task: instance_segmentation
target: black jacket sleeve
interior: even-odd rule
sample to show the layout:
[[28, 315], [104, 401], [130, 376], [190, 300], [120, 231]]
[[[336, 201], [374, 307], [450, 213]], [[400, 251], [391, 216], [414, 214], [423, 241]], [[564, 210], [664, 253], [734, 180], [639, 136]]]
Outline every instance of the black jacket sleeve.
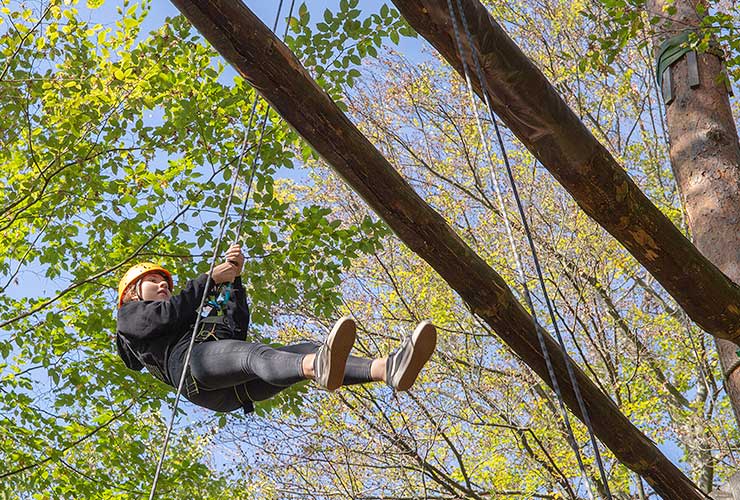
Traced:
[[237, 276], [233, 283], [231, 300], [227, 307], [229, 308], [228, 313], [234, 321], [237, 331], [237, 338], [241, 340], [246, 340], [246, 336], [249, 324], [250, 314], [247, 302], [246, 293], [240, 276]]
[[133, 353], [128, 341], [119, 332], [116, 336], [116, 344], [118, 355], [123, 361], [126, 367], [132, 370], [140, 371], [145, 367]]

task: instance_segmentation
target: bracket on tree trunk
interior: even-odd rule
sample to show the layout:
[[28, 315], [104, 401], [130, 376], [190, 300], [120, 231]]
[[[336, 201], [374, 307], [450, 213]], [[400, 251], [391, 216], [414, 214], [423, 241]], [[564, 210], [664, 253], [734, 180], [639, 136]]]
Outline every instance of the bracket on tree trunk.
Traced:
[[688, 82], [690, 87], [694, 88], [698, 87], [700, 83], [699, 78], [699, 73], [696, 52], [694, 51], [689, 51], [686, 56], [687, 60], [688, 70]]
[[[656, 60], [656, 79], [667, 107], [674, 99], [672, 87], [672, 66], [678, 61], [685, 56], [687, 61], [688, 79], [689, 86], [693, 89], [699, 87], [700, 81], [697, 52], [689, 47], [689, 36], [694, 31], [688, 30], [664, 41], [660, 46]], [[711, 44], [706, 53], [714, 55], [722, 61], [724, 57], [723, 51], [715, 44]], [[729, 94], [733, 96], [732, 87], [723, 68], [722, 74]]]

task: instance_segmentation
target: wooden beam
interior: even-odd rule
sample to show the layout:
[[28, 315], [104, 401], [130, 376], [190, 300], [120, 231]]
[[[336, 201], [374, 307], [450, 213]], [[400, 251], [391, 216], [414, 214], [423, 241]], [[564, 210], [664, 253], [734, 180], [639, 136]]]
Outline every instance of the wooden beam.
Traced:
[[[478, 315], [490, 325], [522, 360], [546, 382], [551, 384], [532, 318], [518, 302], [502, 278], [476, 254], [424, 200], [419, 196], [318, 85], [286, 46], [241, 2], [230, 0], [172, 0], [204, 36], [271, 104], [323, 157], [336, 171], [387, 223], [404, 243], [434, 268]], [[650, 439], [640, 432], [571, 360], [596, 433], [623, 463], [641, 475], [664, 497], [688, 500], [705, 498], [685, 475], [665, 457]], [[568, 378], [562, 350], [550, 337], [546, 336], [548, 348], [567, 405], [576, 416], [582, 418]]]
[[[713, 336], [737, 342], [740, 337], [740, 288], [699, 252], [637, 186], [604, 146], [600, 144], [560, 96], [542, 73], [511, 39], [478, 0], [462, 0], [463, 9], [472, 33], [473, 43], [480, 56], [485, 81], [495, 112], [518, 138], [569, 192], [584, 211], [610, 233], [654, 276], [695, 322]], [[447, 0], [392, 0], [412, 27], [432, 44], [462, 76], [463, 71], [454, 36]], [[467, 49], [467, 62], [472, 72], [471, 78], [477, 93], [482, 96], [481, 86]]]

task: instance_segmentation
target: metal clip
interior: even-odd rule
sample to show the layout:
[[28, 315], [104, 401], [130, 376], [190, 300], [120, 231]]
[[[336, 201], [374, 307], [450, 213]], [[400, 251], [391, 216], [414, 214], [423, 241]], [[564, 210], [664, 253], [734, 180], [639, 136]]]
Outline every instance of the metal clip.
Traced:
[[690, 88], [695, 88], [700, 85], [698, 64], [697, 61], [697, 56], [695, 51], [689, 51], [686, 55], [688, 74], [688, 81]]
[[671, 68], [669, 67], [663, 71], [662, 78], [662, 93], [664, 102], [666, 106], [670, 104], [673, 100], [672, 87], [672, 81]]

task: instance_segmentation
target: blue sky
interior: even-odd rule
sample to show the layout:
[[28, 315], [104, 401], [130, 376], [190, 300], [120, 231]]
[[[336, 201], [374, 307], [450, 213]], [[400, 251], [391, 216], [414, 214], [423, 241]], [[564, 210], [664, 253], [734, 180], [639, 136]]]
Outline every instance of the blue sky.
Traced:
[[[145, 34], [161, 25], [164, 18], [178, 15], [179, 11], [170, 1], [154, 0], [151, 6], [151, 11], [144, 23], [143, 33]], [[278, 2], [274, 0], [270, 1], [260, 0], [245, 0], [244, 3], [268, 26], [272, 26], [277, 8]], [[301, 4], [305, 3], [312, 16], [312, 20], [320, 19], [325, 8], [334, 11], [339, 10], [340, 0], [295, 0], [295, 12]], [[401, 41], [399, 49], [401, 51], [413, 60], [421, 55], [421, 45], [427, 42], [420, 40], [407, 39]], [[101, 15], [114, 15], [116, 7], [123, 3], [119, 0], [114, 1], [107, 1], [97, 12], [93, 11], [91, 18], [100, 19]], [[360, 0], [358, 7], [368, 13], [377, 12], [382, 5], [389, 2], [382, 0]], [[283, 12], [281, 26], [290, 6], [290, 0], [283, 0]], [[278, 33], [282, 33], [282, 29], [278, 28]], [[82, 4], [79, 9], [85, 9]]]

